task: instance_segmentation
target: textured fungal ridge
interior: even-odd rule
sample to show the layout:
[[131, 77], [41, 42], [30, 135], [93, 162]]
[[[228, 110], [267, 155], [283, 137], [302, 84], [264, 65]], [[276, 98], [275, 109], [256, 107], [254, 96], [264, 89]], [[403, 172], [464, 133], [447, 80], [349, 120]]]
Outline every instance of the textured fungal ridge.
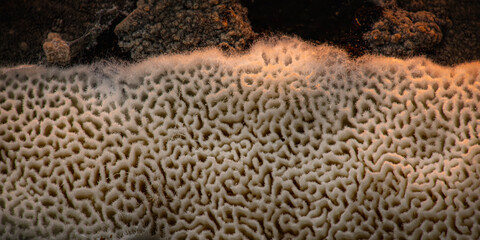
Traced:
[[272, 43], [260, 42], [246, 55], [224, 56], [217, 50], [204, 50], [185, 55], [162, 56], [139, 64], [115, 68], [88, 66], [65, 69], [34, 67], [0, 70], [0, 239], [115, 239], [136, 236], [151, 236], [179, 239], [365, 239], [479, 239], [480, 232], [480, 63], [471, 63], [451, 68], [441, 67], [421, 58], [406, 60], [378, 57], [367, 57], [352, 61], [342, 51], [326, 46], [313, 46], [297, 40], [281, 39]]

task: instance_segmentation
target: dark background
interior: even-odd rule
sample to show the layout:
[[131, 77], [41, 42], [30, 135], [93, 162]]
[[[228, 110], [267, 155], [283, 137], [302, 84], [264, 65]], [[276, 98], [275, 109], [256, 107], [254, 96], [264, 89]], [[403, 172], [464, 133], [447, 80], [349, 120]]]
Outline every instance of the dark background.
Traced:
[[[86, 39], [88, 47], [75, 57], [71, 64], [89, 63], [103, 59], [118, 59], [131, 61], [130, 57], [117, 46], [117, 38], [113, 31], [114, 27], [136, 7], [136, 0], [122, 0], [116, 1], [98, 0], [92, 1], [78, 0], [0, 0], [0, 66], [9, 66], [21, 64], [46, 64], [42, 46], [49, 32], [59, 32], [66, 41], [72, 41], [81, 37], [100, 25], [103, 30], [91, 39]], [[347, 50], [353, 58], [371, 52], [361, 37], [381, 15], [383, 9], [366, 0], [301, 0], [297, 1], [287, 0], [240, 0], [241, 4], [248, 9], [248, 17], [252, 27], [259, 37], [267, 37], [273, 35], [285, 35], [298, 36], [304, 39], [318, 43], [326, 43], [338, 46]], [[398, 6], [409, 11], [430, 11], [452, 22], [449, 26], [442, 26], [443, 38], [440, 44], [434, 48], [416, 53], [415, 55], [425, 55], [437, 63], [451, 65], [480, 59], [480, 1], [472, 0], [397, 0]], [[101, 11], [112, 7], [116, 6], [118, 10], [110, 22], [100, 22]]]

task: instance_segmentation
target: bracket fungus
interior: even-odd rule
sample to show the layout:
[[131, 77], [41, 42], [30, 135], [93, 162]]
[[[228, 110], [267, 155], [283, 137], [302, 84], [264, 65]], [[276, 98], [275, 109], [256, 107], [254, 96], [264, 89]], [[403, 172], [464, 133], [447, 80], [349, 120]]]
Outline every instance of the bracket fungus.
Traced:
[[198, 239], [359, 239], [479, 239], [480, 233], [480, 66], [478, 62], [451, 67], [438, 66], [423, 58], [401, 59], [369, 56], [352, 61], [343, 51], [329, 46], [316, 46], [294, 39], [282, 39], [272, 42], [258, 42], [244, 55], [223, 56], [217, 49], [200, 50], [189, 54], [161, 56], [136, 64], [118, 67], [90, 65], [64, 69], [35, 66], [0, 70], [0, 239], [114, 239], [141, 236]]

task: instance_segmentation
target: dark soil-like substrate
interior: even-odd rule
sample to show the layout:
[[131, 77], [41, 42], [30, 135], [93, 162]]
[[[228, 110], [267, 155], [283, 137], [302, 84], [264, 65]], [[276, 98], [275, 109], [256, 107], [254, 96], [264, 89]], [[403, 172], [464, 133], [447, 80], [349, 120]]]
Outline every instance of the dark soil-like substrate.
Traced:
[[[0, 66], [8, 66], [22, 64], [46, 64], [46, 59], [41, 47], [49, 32], [59, 32], [66, 42], [82, 39], [88, 47], [74, 56], [71, 64], [90, 63], [98, 60], [111, 58], [130, 61], [129, 54], [121, 51], [113, 30], [118, 23], [135, 8], [136, 0], [121, 0], [117, 1], [99, 0], [92, 1], [84, 0], [38, 0], [34, 1], [22, 0], [4, 0], [0, 5]], [[248, 8], [248, 16], [253, 29], [261, 37], [276, 35], [292, 35], [314, 42], [335, 45], [347, 50], [351, 56], [356, 57], [370, 52], [362, 37], [381, 16], [382, 8], [366, 0], [301, 0], [297, 1], [285, 0], [241, 0], [242, 5]], [[443, 38], [440, 44], [431, 50], [416, 53], [415, 55], [425, 55], [440, 64], [451, 65], [480, 59], [480, 1], [462, 0], [449, 0], [445, 1], [427, 0], [398, 0], [399, 7], [409, 11], [429, 11], [452, 23], [442, 26]], [[115, 6], [118, 10], [114, 19], [106, 23], [101, 21], [102, 12]], [[97, 26], [97, 32], [100, 24], [104, 29], [92, 39], [82, 37]]]

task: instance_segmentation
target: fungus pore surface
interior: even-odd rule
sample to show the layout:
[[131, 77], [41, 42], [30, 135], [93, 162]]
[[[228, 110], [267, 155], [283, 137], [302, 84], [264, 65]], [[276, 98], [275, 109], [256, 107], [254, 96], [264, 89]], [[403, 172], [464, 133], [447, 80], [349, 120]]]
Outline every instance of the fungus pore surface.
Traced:
[[35, 66], [0, 69], [0, 239], [113, 239], [143, 236], [155, 236], [177, 239], [360, 239], [478, 239], [480, 235], [480, 68], [479, 62], [450, 67], [438, 66], [423, 58], [405, 60], [370, 56], [352, 60], [343, 51], [327, 46], [316, 46], [294, 39], [278, 39], [272, 42], [258, 42], [244, 55], [225, 56], [214, 48], [181, 55], [160, 56], [138, 64], [119, 66], [104, 64], [63, 69]]

